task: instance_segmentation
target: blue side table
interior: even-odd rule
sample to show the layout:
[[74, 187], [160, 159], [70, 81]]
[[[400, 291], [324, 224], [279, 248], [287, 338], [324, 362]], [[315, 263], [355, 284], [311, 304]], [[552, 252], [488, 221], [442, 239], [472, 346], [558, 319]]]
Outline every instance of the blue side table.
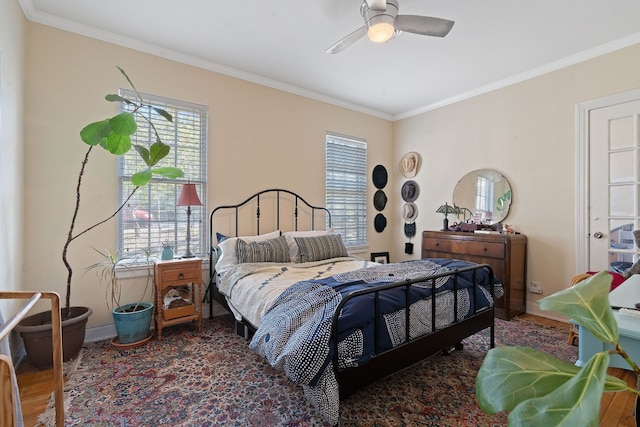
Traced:
[[[614, 309], [614, 315], [618, 323], [619, 329], [619, 342], [633, 361], [640, 365], [640, 318], [636, 318], [627, 316], [622, 316]], [[575, 365], [580, 366], [584, 366], [595, 353], [614, 349], [613, 345], [604, 343], [595, 337], [590, 331], [579, 325], [579, 358]], [[631, 370], [627, 362], [619, 355], [611, 355], [609, 366]]]
[[[633, 317], [619, 314], [618, 310], [614, 310], [614, 316], [618, 322], [619, 332], [619, 342], [631, 359], [640, 365], [640, 318]], [[626, 307], [630, 308], [634, 307], [635, 303], [640, 302], [640, 275], [633, 275], [615, 289], [609, 294], [609, 302], [614, 307]], [[580, 366], [584, 366], [595, 353], [610, 350], [614, 348], [611, 344], [606, 344], [594, 337], [592, 333], [580, 325], [579, 330], [579, 358], [575, 365]], [[631, 369], [627, 362], [617, 354], [611, 356], [609, 366], [627, 369]]]

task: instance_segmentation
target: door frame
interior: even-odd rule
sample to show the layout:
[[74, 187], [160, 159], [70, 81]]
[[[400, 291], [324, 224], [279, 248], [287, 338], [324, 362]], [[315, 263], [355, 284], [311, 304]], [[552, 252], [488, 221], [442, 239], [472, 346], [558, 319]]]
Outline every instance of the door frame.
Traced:
[[576, 104], [575, 112], [576, 138], [576, 211], [575, 215], [576, 233], [575, 249], [577, 274], [586, 272], [589, 268], [589, 191], [589, 167], [590, 121], [590, 111], [622, 103], [640, 100], [640, 89], [638, 89]]

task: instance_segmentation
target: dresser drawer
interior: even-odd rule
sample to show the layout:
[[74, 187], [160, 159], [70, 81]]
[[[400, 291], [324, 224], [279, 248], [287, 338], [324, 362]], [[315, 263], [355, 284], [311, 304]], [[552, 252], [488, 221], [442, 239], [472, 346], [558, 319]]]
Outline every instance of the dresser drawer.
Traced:
[[451, 244], [452, 244], [451, 240], [446, 239], [430, 238], [423, 238], [422, 242], [422, 246], [423, 250], [433, 251], [437, 251], [450, 252], [451, 250]]
[[184, 281], [191, 282], [197, 280], [199, 280], [200, 276], [197, 268], [193, 268], [193, 266], [177, 266], [169, 268], [166, 267], [161, 270], [161, 280], [166, 283], [173, 282]]
[[505, 244], [498, 242], [472, 241], [453, 241], [451, 244], [451, 250], [456, 253], [462, 253], [484, 257], [501, 258], [505, 258]]

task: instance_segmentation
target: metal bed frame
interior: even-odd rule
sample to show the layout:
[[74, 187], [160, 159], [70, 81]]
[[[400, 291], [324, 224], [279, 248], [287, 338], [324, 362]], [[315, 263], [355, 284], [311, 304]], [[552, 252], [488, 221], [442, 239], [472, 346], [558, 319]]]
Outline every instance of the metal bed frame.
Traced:
[[[333, 369], [338, 380], [341, 398], [346, 397], [365, 386], [388, 375], [403, 369], [438, 353], [446, 352], [452, 348], [461, 349], [463, 339], [488, 328], [490, 329], [490, 348], [495, 347], [495, 335], [494, 306], [477, 310], [474, 314], [464, 319], [457, 319], [457, 292], [458, 274], [472, 270], [473, 280], [473, 296], [478, 285], [476, 280], [477, 270], [486, 269], [489, 273], [491, 295], [495, 295], [493, 283], [493, 272], [490, 266], [486, 264], [476, 265], [409, 281], [398, 282], [378, 287], [355, 292], [342, 299], [333, 316], [332, 335], [334, 350]], [[348, 300], [373, 293], [376, 313], [378, 319], [378, 296], [380, 292], [397, 287], [405, 287], [405, 307], [406, 319], [405, 342], [390, 350], [381, 350], [377, 342], [375, 343], [376, 354], [367, 364], [354, 368], [338, 368], [338, 347], [339, 313]], [[455, 316], [454, 323], [444, 328], [436, 330], [435, 313], [437, 299], [433, 298], [432, 325], [432, 333], [410, 340], [409, 329], [410, 324], [409, 291], [412, 284], [419, 282], [430, 282], [433, 292], [437, 278], [450, 275], [454, 276], [454, 306]], [[311, 205], [294, 192], [282, 189], [269, 189], [256, 193], [237, 205], [226, 205], [215, 208], [210, 214], [210, 236], [213, 243], [214, 229], [214, 215], [222, 210], [235, 210], [235, 236], [238, 236], [238, 213], [240, 208], [255, 200], [257, 204], [256, 213], [256, 228], [258, 235], [260, 231], [260, 197], [269, 193], [275, 193], [277, 206], [274, 230], [280, 228], [280, 195], [286, 194], [294, 198], [294, 229], [297, 230], [299, 201], [311, 211], [311, 219], [318, 213], [326, 214], [327, 228], [331, 223], [331, 217], [328, 209]], [[213, 299], [230, 311], [224, 296], [217, 291], [215, 272], [216, 256], [212, 245], [210, 252], [210, 275], [207, 293], [210, 293], [210, 319], [213, 312]], [[255, 330], [249, 322], [244, 321], [238, 327], [237, 333], [247, 339]], [[316, 221], [312, 220], [310, 229], [314, 229]]]
[[[333, 367], [339, 386], [340, 398], [345, 398], [367, 385], [410, 366], [438, 353], [446, 353], [452, 348], [459, 350], [463, 349], [462, 340], [485, 329], [490, 328], [490, 348], [495, 347], [495, 332], [494, 307], [477, 309], [474, 314], [463, 319], [458, 319], [457, 307], [458, 303], [458, 274], [472, 271], [473, 297], [475, 298], [477, 287], [477, 272], [481, 269], [486, 269], [489, 274], [491, 296], [495, 295], [493, 272], [488, 264], [480, 264], [408, 281], [398, 282], [354, 292], [343, 298], [335, 310], [332, 322], [332, 339], [334, 354]], [[403, 343], [389, 350], [382, 350], [378, 342], [378, 322], [374, 321], [374, 357], [365, 364], [354, 368], [338, 368], [338, 335], [341, 309], [350, 299], [374, 293], [374, 319], [380, 319], [379, 308], [379, 294], [387, 290], [405, 287], [405, 339]], [[436, 329], [437, 298], [432, 297], [431, 332], [413, 339], [410, 338], [410, 311], [409, 290], [414, 283], [428, 283], [431, 287], [432, 295], [436, 296], [436, 279], [446, 276], [453, 276], [454, 320], [452, 324], [441, 329]]]
[[213, 246], [215, 230], [214, 225], [214, 217], [216, 213], [220, 213], [226, 211], [232, 211], [235, 218], [235, 237], [239, 236], [239, 217], [241, 209], [253, 202], [256, 202], [255, 222], [256, 220], [256, 234], [260, 234], [261, 214], [261, 198], [263, 199], [270, 195], [275, 196], [276, 212], [275, 223], [272, 222], [270, 231], [280, 229], [281, 225], [281, 196], [289, 197], [287, 200], [293, 201], [293, 211], [289, 213], [293, 214], [293, 231], [298, 231], [298, 222], [301, 208], [309, 211], [311, 224], [310, 229], [315, 231], [316, 215], [324, 215], [324, 224], [326, 228], [331, 228], [331, 213], [327, 208], [313, 205], [297, 194], [289, 190], [276, 188], [260, 191], [250, 196], [241, 203], [233, 205], [224, 205], [216, 207], [211, 213], [209, 222], [210, 242], [211, 246], [209, 250], [210, 259], [209, 266], [209, 283], [204, 298], [209, 297], [209, 319], [213, 319], [213, 302], [214, 300], [224, 307], [227, 311], [230, 311], [224, 296], [217, 291], [215, 273], [215, 266], [216, 256]]

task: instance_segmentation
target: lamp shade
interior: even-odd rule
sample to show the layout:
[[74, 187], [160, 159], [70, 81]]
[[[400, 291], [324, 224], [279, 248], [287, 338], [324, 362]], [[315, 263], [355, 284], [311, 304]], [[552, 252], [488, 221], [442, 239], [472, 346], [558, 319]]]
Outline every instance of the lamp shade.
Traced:
[[442, 213], [446, 216], [444, 217], [446, 218], [448, 214], [452, 214], [456, 213], [456, 211], [453, 206], [451, 206], [446, 203], [445, 204], [440, 206], [437, 210], [436, 212], [438, 213]]
[[188, 183], [183, 185], [182, 190], [180, 197], [178, 201], [177, 206], [201, 206], [202, 204], [197, 193], [195, 184]]

